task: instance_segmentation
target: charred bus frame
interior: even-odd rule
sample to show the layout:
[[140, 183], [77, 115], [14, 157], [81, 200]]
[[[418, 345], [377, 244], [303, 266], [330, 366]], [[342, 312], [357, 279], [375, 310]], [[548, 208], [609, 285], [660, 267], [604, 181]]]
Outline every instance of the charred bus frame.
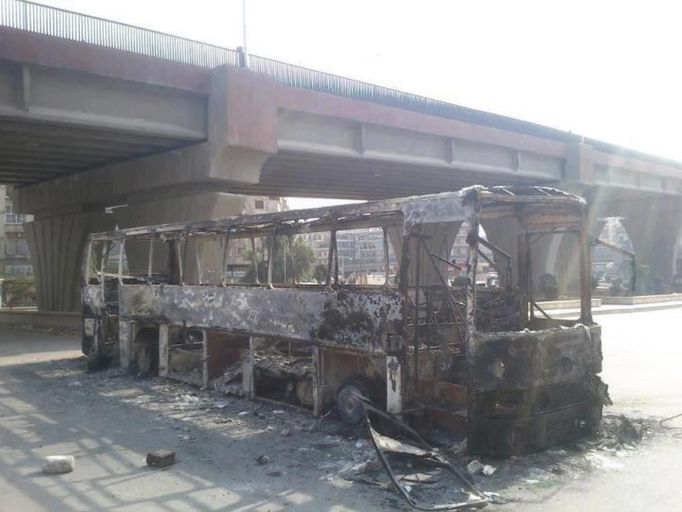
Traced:
[[[539, 449], [590, 433], [601, 419], [601, 334], [591, 315], [590, 239], [586, 230], [586, 203], [577, 196], [546, 187], [470, 187], [461, 191], [316, 209], [241, 216], [228, 219], [136, 228], [90, 235], [87, 243], [83, 277], [83, 349], [93, 366], [116, 360], [124, 367], [173, 377], [216, 389], [237, 385], [248, 397], [265, 396], [308, 406], [316, 416], [335, 406], [346, 421], [360, 420], [363, 407], [356, 394], [366, 395], [386, 410], [415, 424], [444, 426], [467, 434], [470, 452], [508, 454]], [[573, 237], [578, 270], [581, 312], [575, 321], [552, 319], [534, 300], [533, 258], [540, 238], [559, 235]], [[383, 230], [384, 285], [375, 287], [348, 285], [339, 274], [338, 232], [368, 226]], [[296, 276], [275, 277], [276, 258], [286, 258], [294, 236], [327, 231], [329, 239], [326, 280], [320, 284], [300, 283]], [[231, 282], [227, 275], [231, 242], [249, 240], [252, 282]], [[454, 238], [463, 225], [467, 228], [468, 257], [460, 278], [451, 282], [447, 269], [459, 266], [449, 259]], [[499, 272], [500, 287], [483, 289], [475, 285], [479, 256]], [[506, 247], [481, 237], [480, 226], [499, 222], [509, 226]], [[399, 256], [399, 274], [390, 278], [389, 254]]]

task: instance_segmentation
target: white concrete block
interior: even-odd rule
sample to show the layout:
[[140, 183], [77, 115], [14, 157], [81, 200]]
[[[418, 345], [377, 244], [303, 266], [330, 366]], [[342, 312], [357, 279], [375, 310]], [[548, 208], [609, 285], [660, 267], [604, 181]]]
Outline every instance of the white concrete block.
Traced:
[[45, 474], [59, 474], [72, 472], [75, 468], [75, 460], [74, 456], [68, 455], [56, 455], [45, 457], [42, 469]]

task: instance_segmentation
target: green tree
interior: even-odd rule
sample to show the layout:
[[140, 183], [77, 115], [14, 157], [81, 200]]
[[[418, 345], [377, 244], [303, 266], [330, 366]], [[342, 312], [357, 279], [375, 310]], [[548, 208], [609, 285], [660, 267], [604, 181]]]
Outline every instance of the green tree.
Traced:
[[[289, 283], [305, 281], [312, 278], [311, 268], [315, 260], [314, 252], [308, 243], [298, 237], [292, 239], [290, 244], [288, 236], [279, 236], [276, 238], [273, 265], [273, 283]], [[253, 254], [251, 250], [245, 251], [244, 258], [252, 264], [242, 280], [246, 283], [255, 283], [256, 267], [257, 265], [259, 282], [267, 282], [267, 261], [265, 257], [265, 249], [256, 249], [256, 265], [253, 264]]]

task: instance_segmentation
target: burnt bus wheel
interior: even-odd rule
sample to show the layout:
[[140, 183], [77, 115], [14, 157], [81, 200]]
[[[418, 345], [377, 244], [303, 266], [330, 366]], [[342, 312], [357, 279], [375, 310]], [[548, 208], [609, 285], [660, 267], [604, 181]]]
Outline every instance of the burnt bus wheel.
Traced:
[[360, 397], [366, 397], [378, 405], [382, 405], [380, 386], [377, 382], [362, 375], [353, 375], [345, 380], [339, 389], [336, 399], [336, 405], [338, 413], [342, 421], [350, 425], [358, 425], [365, 415], [365, 406]]

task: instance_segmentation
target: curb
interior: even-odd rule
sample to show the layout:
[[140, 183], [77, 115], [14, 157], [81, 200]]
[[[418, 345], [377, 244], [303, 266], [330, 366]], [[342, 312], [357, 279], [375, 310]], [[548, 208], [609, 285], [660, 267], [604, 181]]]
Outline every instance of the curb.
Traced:
[[[646, 304], [631, 306], [626, 306], [615, 308], [611, 308], [603, 310], [596, 308], [592, 310], [592, 315], [595, 316], [613, 314], [633, 313], [638, 312], [654, 311], [677, 308], [682, 308], [682, 302], [674, 302], [672, 303], [662, 303]], [[552, 315], [550, 311], [550, 316], [557, 318], [570, 318], [575, 316], [575, 312], [567, 313], [563, 313]]]

